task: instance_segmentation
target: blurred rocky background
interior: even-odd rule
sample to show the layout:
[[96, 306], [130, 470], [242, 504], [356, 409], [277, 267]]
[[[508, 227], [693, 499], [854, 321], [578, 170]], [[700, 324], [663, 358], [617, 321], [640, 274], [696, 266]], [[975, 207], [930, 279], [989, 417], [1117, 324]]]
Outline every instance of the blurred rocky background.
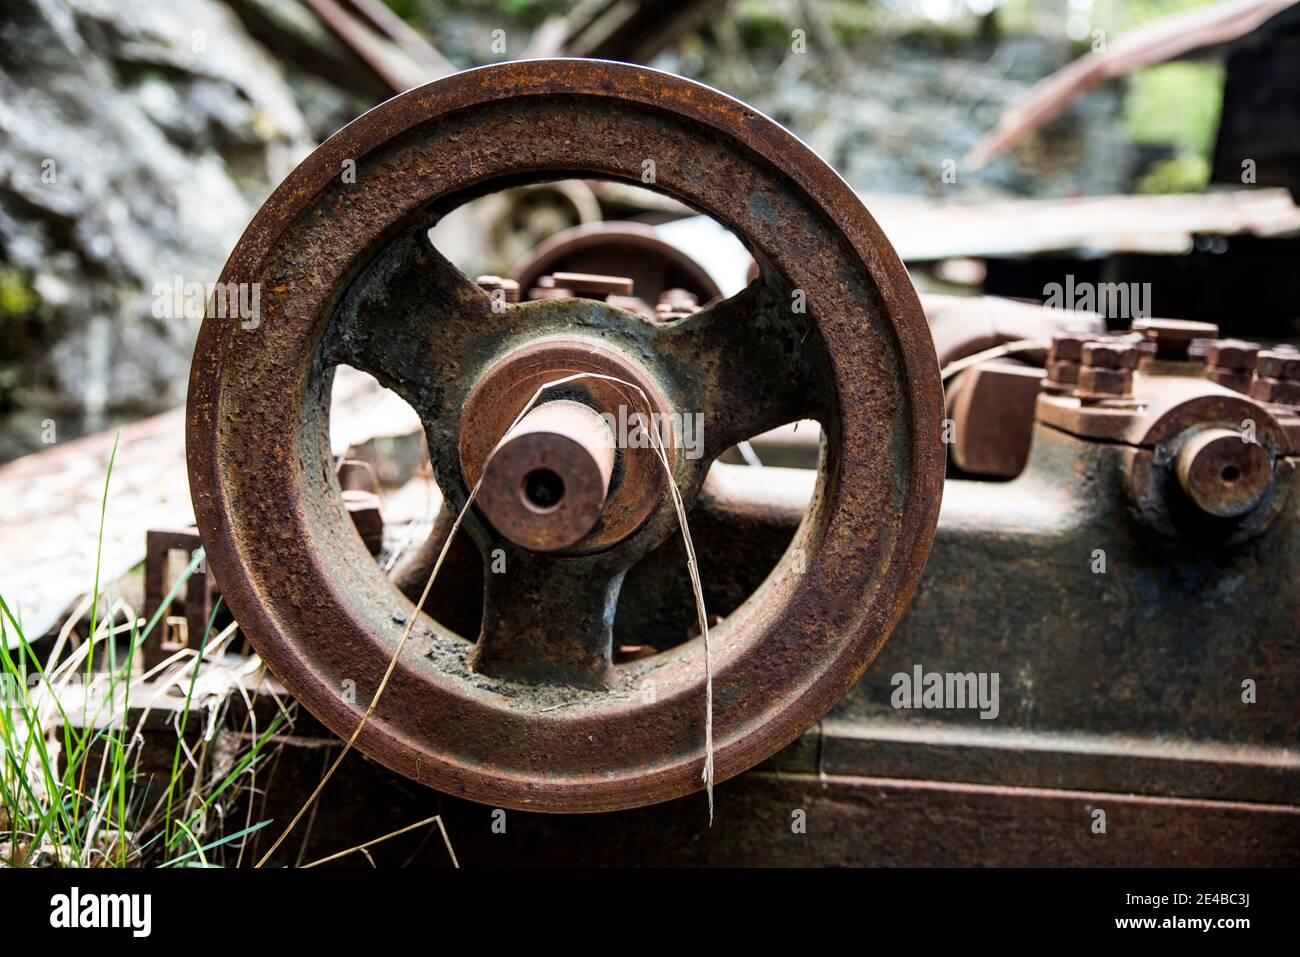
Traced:
[[[196, 321], [161, 306], [178, 284], [213, 281], [243, 228], [274, 186], [320, 139], [393, 92], [457, 68], [566, 49], [566, 30], [601, 6], [537, 0], [354, 0], [372, 27], [359, 41], [337, 16], [340, 0], [6, 0], [0, 10], [0, 460], [182, 403]], [[753, 103], [798, 133], [861, 191], [957, 200], [1201, 189], [1208, 178], [1223, 77], [1216, 64], [1177, 63], [1153, 67], [1097, 90], [977, 172], [945, 182], [943, 164], [960, 159], [1029, 86], [1103, 41], [1147, 20], [1198, 5], [1198, 0], [737, 0], [698, 4], [697, 18], [674, 36], [641, 43], [633, 58], [707, 82]]]

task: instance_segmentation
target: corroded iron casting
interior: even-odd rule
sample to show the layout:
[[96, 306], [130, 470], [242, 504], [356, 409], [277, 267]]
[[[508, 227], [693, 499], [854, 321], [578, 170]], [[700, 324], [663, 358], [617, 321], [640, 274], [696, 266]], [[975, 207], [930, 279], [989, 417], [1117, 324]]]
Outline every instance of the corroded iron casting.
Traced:
[[[617, 441], [612, 463], [591, 441], [587, 426], [621, 411], [665, 412], [670, 423], [699, 422], [697, 447], [669, 428], [668, 464], [686, 505], [695, 506], [715, 457], [741, 440], [797, 419], [817, 419], [824, 434], [820, 473], [808, 512], [776, 569], [713, 633], [716, 765], [720, 781], [771, 755], [817, 721], [863, 674], [908, 604], [924, 566], [937, 520], [944, 466], [941, 390], [933, 347], [907, 274], [871, 217], [839, 177], [782, 128], [740, 102], [680, 78], [625, 64], [565, 60], [516, 62], [465, 72], [401, 95], [350, 124], [315, 151], [266, 202], [232, 254], [221, 281], [261, 284], [262, 319], [255, 330], [210, 316], [201, 330], [190, 385], [187, 436], [192, 496], [210, 563], [241, 626], [288, 690], [339, 736], [353, 733], [416, 610], [384, 575], [347, 519], [328, 452], [328, 396], [335, 366], [362, 368], [403, 397], [422, 418], [435, 475], [453, 514], [480, 475], [495, 491], [467, 514], [464, 531], [484, 562], [484, 608], [477, 633], [457, 633], [423, 613], [357, 746], [386, 765], [438, 789], [507, 807], [560, 811], [609, 810], [666, 800], [701, 787], [705, 701], [703, 647], [699, 638], [631, 660], [615, 659], [611, 631], [625, 577], [675, 532], [677, 521], [654, 450]], [[468, 280], [429, 243], [428, 227], [465, 200], [500, 188], [575, 176], [643, 183], [643, 159], [655, 160], [655, 188], [715, 217], [745, 242], [760, 265], [757, 278], [736, 296], [653, 319], [609, 301], [572, 295], [511, 303]], [[536, 431], [506, 433], [537, 387], [580, 372], [603, 373], [546, 389], [537, 412], [559, 417]], [[555, 539], [544, 524], [515, 526], [521, 496], [543, 511], [580, 498]], [[497, 487], [490, 450], [505, 449]], [[344, 160], [355, 161], [355, 183], [339, 177]], [[544, 475], [546, 455], [571, 456]]]

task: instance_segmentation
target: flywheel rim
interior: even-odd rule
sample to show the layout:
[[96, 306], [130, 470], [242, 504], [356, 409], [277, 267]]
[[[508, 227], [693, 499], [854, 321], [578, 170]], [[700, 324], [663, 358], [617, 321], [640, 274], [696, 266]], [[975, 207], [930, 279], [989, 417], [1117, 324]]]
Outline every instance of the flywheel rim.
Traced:
[[[450, 129], [476, 109], [504, 103], [590, 100], [644, 131], [676, 123], [712, 138], [700, 152], [735, 150], [737, 165], [777, 177], [781, 187], [750, 201], [745, 221], [776, 236], [766, 217], [785, 208], [828, 222], [869, 288], [855, 288], [823, 262], [792, 267], [810, 276], [819, 268], [834, 292], [808, 290], [810, 320], [827, 343], [835, 407], [830, 460], [795, 546], [806, 549], [806, 569], [796, 580], [784, 559], [762, 593], [730, 617], [715, 647], [716, 769], [719, 782], [771, 755], [822, 717], [868, 667], [915, 591], [936, 525], [944, 468], [941, 385], [929, 333], [906, 272], [876, 224], [846, 184], [793, 136], [746, 105], [699, 84], [645, 68], [597, 61], [519, 61], [467, 71], [401, 95], [365, 114], [321, 145], [273, 194], [240, 240], [220, 278], [223, 283], [262, 282], [265, 322], [252, 331], [209, 317], [200, 333], [190, 385], [187, 440], [192, 496], [209, 559], [237, 620], [285, 686], [333, 731], [348, 738], [363, 714], [399, 626], [385, 610], [410, 604], [348, 564], [364, 551], [324, 531], [339, 516], [299, 493], [321, 481], [319, 339], [361, 258], [438, 200], [471, 194], [506, 175], [414, 184], [418, 197], [384, 194], [400, 211], [367, 219], [337, 182], [346, 159], [356, 163], [358, 187], [392, 191], [403, 176], [390, 159], [425, 129]], [[691, 644], [658, 664], [654, 701], [577, 701], [547, 712], [520, 708], [471, 677], [428, 673], [442, 665], [403, 660], [375, 714], [357, 739], [359, 749], [405, 775], [445, 791], [499, 806], [554, 811], [612, 810], [665, 800], [699, 790], [703, 753], [703, 692], [698, 649]], [[318, 257], [298, 263], [282, 247], [353, 216], [374, 232], [349, 248], [303, 245]], [[660, 188], [701, 204], [685, 174], [660, 164]], [[608, 157], [609, 166], [584, 172], [634, 181], [642, 157]], [[826, 320], [813, 316], [819, 294], [840, 304], [845, 316]], [[655, 155], [691, 156], [666, 135]], [[258, 439], [273, 422], [289, 431], [279, 440]], [[513, 170], [516, 177], [554, 178], [547, 169]], [[450, 722], [445, 711], [464, 706], [473, 720]], [[347, 700], [345, 680], [355, 681], [355, 700]], [[285, 349], [273, 362], [263, 351]], [[825, 660], [807, 660], [827, 647]]]

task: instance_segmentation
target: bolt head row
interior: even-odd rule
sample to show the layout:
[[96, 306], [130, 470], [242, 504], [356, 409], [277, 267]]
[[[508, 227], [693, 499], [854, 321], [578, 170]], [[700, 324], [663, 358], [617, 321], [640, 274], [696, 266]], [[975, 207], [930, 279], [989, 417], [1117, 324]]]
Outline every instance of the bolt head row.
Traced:
[[1300, 350], [1288, 345], [1266, 350], [1256, 343], [1238, 339], [1205, 339], [1205, 332], [1217, 333], [1217, 328], [1211, 324], [1171, 320], [1137, 320], [1131, 333], [1115, 336], [1073, 332], [1055, 334], [1048, 353], [1045, 387], [1056, 392], [1072, 392], [1086, 400], [1129, 397], [1132, 393], [1133, 372], [1145, 355], [1186, 360], [1193, 357], [1194, 345], [1202, 345], [1199, 355], [1204, 357], [1208, 379], [1250, 395], [1255, 400], [1279, 405], [1300, 406]]

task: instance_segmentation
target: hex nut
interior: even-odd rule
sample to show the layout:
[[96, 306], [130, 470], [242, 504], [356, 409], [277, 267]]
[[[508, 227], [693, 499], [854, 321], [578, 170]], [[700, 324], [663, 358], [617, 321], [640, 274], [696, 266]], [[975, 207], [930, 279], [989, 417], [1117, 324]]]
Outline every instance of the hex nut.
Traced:
[[1055, 334], [1052, 338], [1049, 354], [1049, 361], [1064, 361], [1078, 363], [1082, 362], [1082, 352], [1084, 344], [1095, 339], [1091, 334], [1075, 332], [1064, 332]]
[[1258, 374], [1275, 379], [1296, 381], [1300, 379], [1300, 351], [1294, 351], [1283, 348], [1276, 348], [1259, 352], [1257, 363], [1255, 367]]
[[1235, 370], [1253, 370], [1256, 366], [1261, 347], [1258, 343], [1232, 338], [1216, 340], [1209, 348], [1207, 355], [1207, 364], [1212, 367]]
[[1282, 380], [1262, 375], [1257, 371], [1251, 383], [1249, 395], [1254, 400], [1268, 404], [1300, 408], [1300, 380]]
[[1088, 367], [1131, 370], [1137, 367], [1140, 352], [1134, 345], [1120, 340], [1094, 340], [1083, 345], [1083, 366]]
[[1133, 374], [1131, 369], [1084, 365], [1080, 370], [1077, 394], [1083, 399], [1101, 399], [1126, 398], [1132, 395]]

